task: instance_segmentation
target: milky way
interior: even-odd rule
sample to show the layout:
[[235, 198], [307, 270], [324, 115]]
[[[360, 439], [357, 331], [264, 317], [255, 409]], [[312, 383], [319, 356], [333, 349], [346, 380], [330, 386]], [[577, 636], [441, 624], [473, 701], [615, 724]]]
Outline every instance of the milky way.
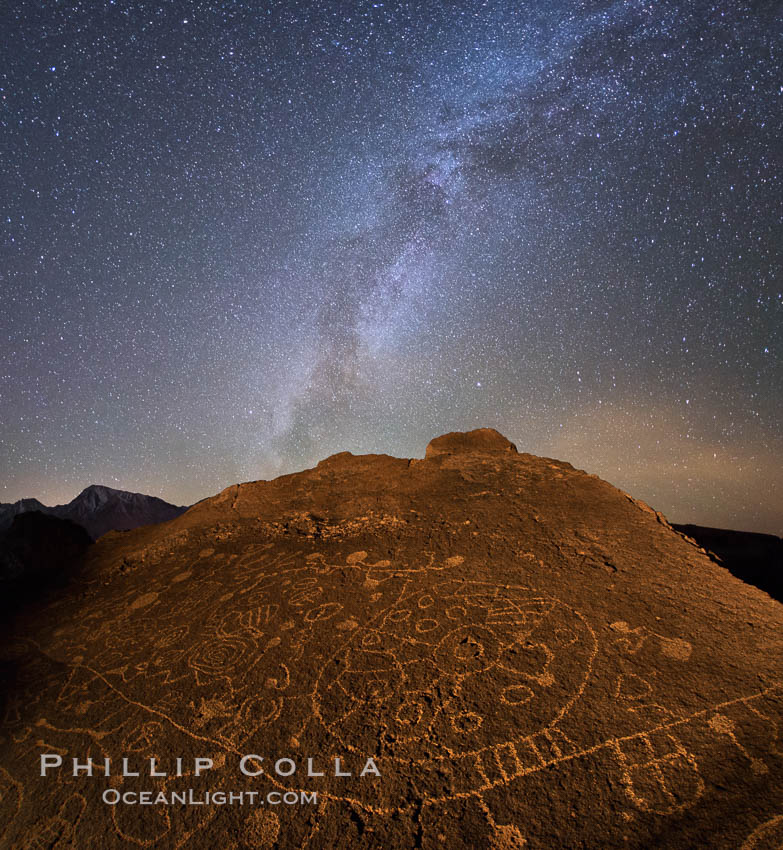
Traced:
[[299, 470], [338, 450], [417, 456], [436, 434], [484, 425], [497, 427], [523, 450], [567, 460], [647, 500], [673, 520], [782, 532], [781, 411], [783, 81], [778, 3], [635, 2], [267, 3], [20, 2], [0, 11], [2, 173], [0, 500], [66, 501], [92, 481], [190, 503], [234, 482]]

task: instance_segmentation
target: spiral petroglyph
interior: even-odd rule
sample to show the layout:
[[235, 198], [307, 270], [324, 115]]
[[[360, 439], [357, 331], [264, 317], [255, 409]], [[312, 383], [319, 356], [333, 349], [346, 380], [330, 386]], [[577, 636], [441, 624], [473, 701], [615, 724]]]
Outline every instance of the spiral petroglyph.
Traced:
[[199, 644], [188, 660], [189, 665], [199, 674], [216, 676], [233, 674], [250, 660], [255, 649], [253, 642], [246, 638], [238, 635], [216, 636]]

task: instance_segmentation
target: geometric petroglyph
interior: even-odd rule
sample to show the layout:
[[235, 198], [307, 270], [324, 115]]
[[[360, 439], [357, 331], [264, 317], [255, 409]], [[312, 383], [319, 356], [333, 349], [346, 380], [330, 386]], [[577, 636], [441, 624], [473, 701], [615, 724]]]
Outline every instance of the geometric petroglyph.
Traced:
[[410, 591], [373, 623], [354, 632], [350, 641], [328, 660], [318, 678], [313, 700], [315, 715], [346, 749], [437, 769], [447, 764], [454, 785], [449, 794], [475, 792], [510, 780], [530, 770], [515, 745], [522, 743], [538, 769], [548, 760], [537, 749], [538, 744], [548, 751], [558, 747], [556, 725], [575, 704], [585, 686], [597, 648], [593, 632], [579, 613], [550, 597], [523, 586], [503, 586], [481, 582], [450, 580], [420, 592]]
[[768, 774], [774, 759], [783, 756], [780, 718], [774, 704], [762, 697], [755, 700], [742, 700], [736, 701], [710, 714], [708, 722], [709, 728], [720, 736], [725, 738], [734, 749], [739, 752], [753, 773], [759, 776]]
[[693, 805], [703, 793], [704, 786], [695, 757], [687, 750], [676, 736], [667, 730], [659, 730], [613, 743], [612, 747], [619, 762], [623, 782], [626, 792], [635, 805], [645, 811], [665, 815], [682, 811]]
[[688, 661], [692, 652], [692, 645], [683, 639], [664, 636], [650, 630], [642, 625], [632, 629], [624, 620], [611, 623], [610, 628], [621, 636], [615, 640], [614, 645], [623, 652], [630, 655], [638, 653], [650, 639], [654, 639], [661, 654], [669, 658], [680, 661]]
[[730, 718], [720, 713], [716, 713], [709, 719], [709, 725], [711, 729], [721, 735], [727, 736], [749, 761], [752, 771], [760, 776], [768, 772], [768, 768], [762, 760], [752, 756], [742, 744], [738, 737], [738, 731], [735, 722]]

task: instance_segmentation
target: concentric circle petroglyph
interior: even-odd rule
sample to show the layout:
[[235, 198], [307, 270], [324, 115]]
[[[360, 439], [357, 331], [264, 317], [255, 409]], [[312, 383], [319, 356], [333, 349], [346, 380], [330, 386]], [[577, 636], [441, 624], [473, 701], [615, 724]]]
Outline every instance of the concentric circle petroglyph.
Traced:
[[231, 635], [227, 636], [221, 636], [203, 643], [197, 647], [189, 659], [189, 664], [194, 670], [207, 675], [223, 675], [235, 672], [245, 663], [246, 659], [253, 651], [254, 647], [249, 639], [239, 636]]

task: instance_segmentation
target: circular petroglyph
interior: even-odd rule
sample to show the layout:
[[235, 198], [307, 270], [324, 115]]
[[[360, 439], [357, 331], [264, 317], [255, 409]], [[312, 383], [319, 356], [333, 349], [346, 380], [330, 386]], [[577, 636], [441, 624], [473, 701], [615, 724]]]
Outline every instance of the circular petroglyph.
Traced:
[[497, 661], [498, 651], [498, 641], [491, 629], [484, 626], [472, 624], [456, 628], [445, 635], [435, 649], [434, 657], [438, 668], [445, 673], [452, 672], [462, 675], [482, 672], [488, 669]]
[[[579, 613], [555, 599], [526, 587], [464, 581], [448, 581], [420, 593], [408, 593], [371, 626], [354, 630], [348, 643], [328, 660], [319, 675], [313, 696], [314, 714], [343, 747], [358, 754], [372, 752], [381, 758], [417, 763], [425, 770], [448, 762], [459, 779], [453, 790], [476, 792], [487, 786], [486, 773], [478, 763], [499, 754], [512, 766], [504, 770], [505, 782], [514, 774], [514, 746], [553, 727], [569, 710], [583, 692], [597, 648], [594, 633]], [[376, 723], [367, 721], [371, 717], [384, 717], [381, 732]]]
[[164, 629], [157, 636], [153, 643], [154, 648], [165, 649], [181, 644], [183, 640], [187, 635], [189, 631], [189, 626], [185, 624], [181, 625], [171, 626]]
[[272, 847], [277, 840], [280, 832], [280, 823], [278, 815], [273, 811], [266, 809], [256, 809], [245, 820], [242, 838], [243, 846], [250, 848], [265, 848]]
[[783, 846], [783, 814], [775, 816], [759, 826], [751, 833], [742, 845], [741, 850], [780, 850]]
[[660, 640], [662, 653], [667, 656], [676, 660], [685, 661], [689, 659], [692, 652], [692, 646], [689, 642], [682, 639], [676, 638], [661, 637]]
[[324, 603], [312, 609], [306, 613], [304, 618], [306, 622], [311, 623], [330, 619], [343, 609], [343, 604], [335, 602]]
[[131, 603], [129, 604], [128, 609], [132, 611], [146, 607], [157, 601], [158, 597], [158, 593], [154, 592], [149, 592], [140, 596]]
[[189, 659], [190, 666], [201, 673], [209, 675], [223, 675], [236, 672], [241, 668], [250, 653], [254, 651], [253, 643], [242, 637], [236, 635], [220, 636], [198, 645]]
[[361, 563], [368, 557], [368, 553], [365, 551], [357, 551], [347, 556], [346, 561], [347, 564], [356, 564]]

